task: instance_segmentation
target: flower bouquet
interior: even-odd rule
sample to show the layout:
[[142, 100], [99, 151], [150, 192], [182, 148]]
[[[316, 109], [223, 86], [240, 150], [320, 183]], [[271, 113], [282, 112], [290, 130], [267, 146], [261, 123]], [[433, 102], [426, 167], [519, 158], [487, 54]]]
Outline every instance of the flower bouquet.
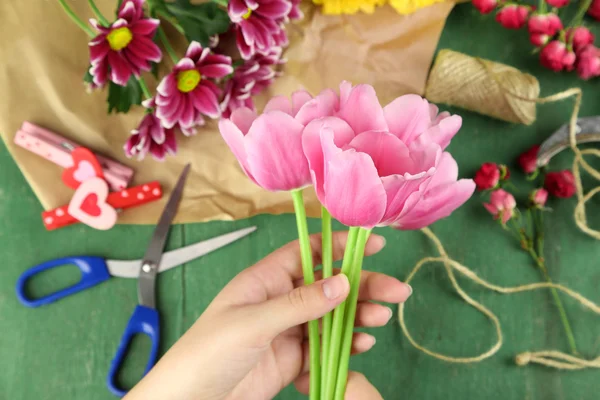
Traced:
[[233, 111], [228, 119], [221, 119], [219, 126], [222, 135], [244, 171], [252, 181], [266, 190], [290, 192], [294, 203], [302, 258], [305, 285], [315, 282], [302, 190], [312, 184], [322, 205], [323, 279], [333, 275], [332, 260], [331, 226], [332, 216], [350, 228], [341, 273], [348, 277], [351, 290], [347, 300], [322, 319], [322, 336], [319, 336], [319, 321], [309, 322], [310, 372], [310, 399], [328, 400], [344, 398], [364, 249], [371, 230], [375, 227], [388, 226], [403, 230], [419, 229], [447, 216], [466, 201], [475, 190], [475, 183], [469, 179], [458, 180], [458, 166], [450, 154], [444, 151], [460, 128], [462, 119], [447, 112], [438, 113], [437, 107], [416, 95], [404, 95], [382, 108], [373, 87], [366, 85], [354, 86], [343, 81], [338, 92], [327, 88], [314, 98], [306, 91], [297, 91], [290, 98], [279, 96], [271, 99], [260, 116], [251, 108], [241, 107]]
[[[149, 153], [157, 160], [163, 160], [167, 154], [175, 154], [177, 150], [177, 131], [189, 137], [205, 124], [205, 118], [216, 119], [222, 115], [228, 116], [239, 107], [254, 109], [253, 97], [270, 85], [279, 73], [278, 66], [283, 63], [282, 48], [288, 44], [285, 25], [288, 21], [301, 18], [298, 0], [233, 0], [193, 4], [188, 0], [165, 1], [161, 0], [121, 0], [117, 2], [116, 16], [111, 22], [101, 13], [93, 0], [87, 0], [97, 19], [90, 20], [91, 29], [71, 9], [66, 0], [58, 0], [67, 14], [89, 37], [90, 67], [83, 78], [91, 90], [107, 88], [108, 111], [127, 113], [134, 105], [143, 105], [147, 113], [124, 146], [126, 156], [142, 158]], [[167, 23], [189, 42], [185, 56], [179, 58], [163, 29], [161, 20]], [[153, 95], [141, 75], [149, 71], [157, 78], [164, 75]], [[166, 74], [160, 74], [158, 65], [164, 57], [158, 43], [165, 49], [173, 66]], [[235, 42], [233, 56], [225, 50], [228, 39]]]
[[[498, 0], [472, 0], [473, 5], [484, 15], [496, 10], [496, 21], [508, 29], [520, 29], [527, 25], [530, 41], [540, 53], [540, 63], [545, 67], [557, 72], [565, 70], [570, 71], [575, 69], [582, 80], [600, 76], [600, 50], [594, 45], [595, 37], [584, 24], [583, 19], [586, 14], [596, 20], [600, 20], [600, 0], [582, 0], [574, 13], [569, 11], [570, 0], [539, 0], [537, 7], [517, 2]], [[569, 15], [571, 19], [567, 24], [563, 23]]]

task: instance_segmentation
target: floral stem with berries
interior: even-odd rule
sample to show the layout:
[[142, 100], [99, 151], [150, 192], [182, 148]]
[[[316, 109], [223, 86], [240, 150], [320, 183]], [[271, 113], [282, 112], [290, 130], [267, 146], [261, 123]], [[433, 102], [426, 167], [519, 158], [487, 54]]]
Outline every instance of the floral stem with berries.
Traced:
[[95, 37], [96, 35], [91, 28], [88, 27], [74, 12], [66, 2], [65, 0], [58, 0], [59, 3], [65, 12], [75, 24], [79, 26], [87, 35], [91, 37]]

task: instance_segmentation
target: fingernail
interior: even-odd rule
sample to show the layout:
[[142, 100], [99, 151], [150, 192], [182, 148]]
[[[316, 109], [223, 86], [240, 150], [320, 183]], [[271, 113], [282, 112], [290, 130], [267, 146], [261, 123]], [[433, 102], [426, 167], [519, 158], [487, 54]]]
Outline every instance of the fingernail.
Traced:
[[408, 284], [405, 285], [407, 286], [409, 290], [409, 294], [408, 297], [410, 297], [412, 295], [413, 291], [412, 286]]
[[376, 338], [373, 336], [371, 336], [371, 342], [372, 342], [371, 346], [374, 346], [376, 343]]
[[322, 289], [325, 297], [331, 300], [335, 299], [339, 297], [344, 294], [347, 290], [349, 285], [348, 279], [344, 274], [340, 274], [327, 279], [323, 282]]
[[392, 309], [388, 307], [388, 309], [387, 307], [389, 315], [386, 323], [389, 322], [393, 315], [393, 313]]

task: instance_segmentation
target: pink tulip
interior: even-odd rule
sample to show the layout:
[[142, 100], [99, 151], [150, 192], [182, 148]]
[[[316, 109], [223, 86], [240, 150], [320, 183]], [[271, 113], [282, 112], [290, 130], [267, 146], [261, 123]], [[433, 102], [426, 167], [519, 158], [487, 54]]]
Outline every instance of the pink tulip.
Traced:
[[499, 189], [491, 193], [490, 203], [484, 203], [484, 207], [493, 215], [495, 219], [500, 219], [503, 225], [504, 225], [513, 217], [516, 206], [516, 201], [512, 194], [509, 193], [502, 189]]
[[284, 96], [275, 97], [268, 102], [262, 115], [257, 117], [256, 112], [244, 107], [239, 108], [232, 112], [230, 119], [220, 119], [219, 128], [224, 139], [236, 157], [246, 175], [258, 185], [270, 191], [288, 191], [301, 188], [310, 185], [311, 179], [308, 163], [302, 149], [302, 134], [306, 124], [319, 115], [317, 111], [309, 104], [312, 99], [311, 95], [303, 91], [293, 93], [291, 100]]
[[366, 85], [352, 86], [345, 81], [340, 87], [339, 99], [333, 91], [327, 90], [304, 106], [312, 111], [312, 116], [325, 115], [309, 123], [304, 130], [303, 145], [317, 194], [321, 202], [335, 218], [346, 225], [370, 228], [377, 225], [389, 225], [401, 229], [419, 229], [447, 216], [470, 197], [476, 187], [472, 180], [457, 181], [457, 166], [450, 154], [441, 152], [460, 127], [460, 119], [445, 113], [437, 115], [437, 108], [418, 96], [402, 96], [382, 109], [372, 86]]

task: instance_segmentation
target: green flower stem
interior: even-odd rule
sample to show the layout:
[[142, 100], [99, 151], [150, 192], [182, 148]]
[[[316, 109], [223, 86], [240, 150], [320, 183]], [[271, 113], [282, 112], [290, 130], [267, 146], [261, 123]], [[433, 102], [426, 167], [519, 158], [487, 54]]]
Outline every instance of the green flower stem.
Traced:
[[58, 1], [65, 12], [71, 19], [78, 26], [91, 37], [95, 37], [96, 35], [91, 28], [86, 25], [73, 11], [66, 2], [66, 0], [58, 0]]
[[[544, 239], [543, 226], [543, 210], [534, 210], [534, 220], [536, 233], [535, 248], [533, 246], [529, 246], [528, 252], [535, 262], [547, 283], [553, 283], [551, 278], [549, 275], [543, 256]], [[573, 332], [564, 307], [558, 292], [555, 288], [551, 288], [551, 293], [559, 313], [572, 355], [578, 355], [578, 352]]]
[[164, 12], [159, 9], [156, 12], [157, 16], [169, 22], [180, 34], [185, 35], [185, 31], [183, 28], [174, 17], [167, 12]]
[[[322, 206], [322, 214], [321, 218], [322, 222], [322, 253], [323, 279], [333, 276], [332, 234], [332, 219], [330, 214], [326, 208]], [[323, 316], [322, 323], [322, 357], [321, 380], [321, 396], [323, 400], [325, 398], [323, 392], [326, 385], [326, 375], [328, 370], [329, 354], [329, 349], [331, 337], [332, 321], [333, 312], [330, 312]]]
[[95, 0], [88, 0], [88, 3], [94, 14], [98, 19], [98, 20], [101, 24], [102, 25], [106, 27], [110, 26], [110, 25], [109, 21], [105, 18], [96, 5], [94, 1]]
[[[328, 400], [332, 399], [335, 393], [335, 388], [339, 362], [344, 322], [345, 311], [348, 301], [348, 299], [334, 309], [331, 334], [331, 338], [329, 348], [328, 362], [325, 381], [325, 388], [323, 392], [322, 400]], [[350, 226], [342, 265], [342, 273], [349, 277], [351, 272], [357, 239], [360, 228]]]
[[137, 80], [146, 98], [148, 99], [152, 98], [152, 95], [147, 86], [144, 79], [140, 76]]
[[212, 2], [216, 3], [216, 4], [226, 8], [227, 6], [228, 8], [228, 0], [212, 0]]
[[173, 63], [177, 64], [179, 62], [179, 58], [176, 53], [168, 39], [162, 27], [160, 25], [158, 28], [158, 34], [161, 41], [166, 50], [173, 62]]
[[592, 0], [585, 0], [581, 1], [580, 6], [577, 12], [567, 26], [568, 27], [572, 27], [580, 25], [585, 14], [589, 8], [592, 2]]
[[360, 285], [361, 271], [366, 243], [372, 230], [361, 228], [358, 234], [352, 265], [352, 270], [350, 276], [350, 293], [347, 301], [348, 303], [344, 320], [343, 337], [336, 382], [335, 396], [334, 400], [343, 400], [345, 394], [350, 358], [354, 329], [355, 316], [357, 307]]
[[[295, 211], [298, 234], [301, 252], [301, 256], [304, 280], [305, 285], [309, 285], [315, 282], [314, 274], [312, 253], [308, 230], [306, 213], [302, 191], [300, 190], [295, 190], [291, 192]], [[309, 398], [312, 400], [318, 400], [320, 396], [320, 381], [321, 377], [320, 370], [320, 353], [319, 320], [314, 320], [308, 322], [310, 364], [309, 369], [310, 378], [309, 382], [310, 388]]]

